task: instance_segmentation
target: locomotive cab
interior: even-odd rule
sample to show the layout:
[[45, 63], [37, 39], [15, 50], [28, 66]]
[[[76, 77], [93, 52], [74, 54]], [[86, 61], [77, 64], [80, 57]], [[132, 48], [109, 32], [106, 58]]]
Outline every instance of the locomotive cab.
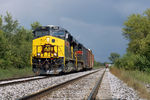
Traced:
[[33, 31], [34, 37], [34, 39], [37, 38], [44, 36], [49, 35], [63, 39], [65, 39], [65, 34], [66, 36], [65, 31], [64, 29], [59, 29], [61, 28], [54, 26], [56, 27], [43, 26], [45, 27], [40, 27]]

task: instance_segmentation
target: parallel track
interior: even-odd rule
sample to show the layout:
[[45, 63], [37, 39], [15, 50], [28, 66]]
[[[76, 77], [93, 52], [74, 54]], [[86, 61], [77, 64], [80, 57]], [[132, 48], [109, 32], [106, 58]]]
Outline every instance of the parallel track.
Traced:
[[0, 82], [0, 87], [14, 84], [17, 84], [30, 81], [41, 79], [46, 78], [48, 78], [48, 76], [28, 76], [30, 77], [17, 78], [12, 79], [2, 80]]
[[67, 86], [67, 85], [79, 80], [87, 76], [97, 72], [101, 70], [97, 70], [95, 71], [81, 76], [67, 81], [59, 84], [57, 85], [52, 86], [47, 88], [35, 93], [28, 95], [18, 99], [19, 100], [36, 100], [49, 94], [52, 92], [64, 87]]
[[26, 78], [35, 77], [35, 75], [31, 75], [31, 76], [20, 77], [10, 78], [5, 79], [1, 79], [0, 82], [5, 81], [9, 81], [13, 80]]

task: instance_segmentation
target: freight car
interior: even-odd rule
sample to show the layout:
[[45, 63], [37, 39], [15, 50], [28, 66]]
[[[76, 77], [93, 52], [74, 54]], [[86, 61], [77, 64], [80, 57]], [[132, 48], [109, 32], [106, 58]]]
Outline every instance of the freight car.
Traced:
[[56, 74], [62, 72], [67, 73], [67, 72], [84, 70], [85, 69], [92, 69], [94, 62], [94, 55], [93, 55], [91, 50], [86, 48], [80, 43], [65, 29], [58, 26], [50, 25], [46, 26], [43, 26], [39, 27], [33, 31], [34, 38], [32, 42], [32, 51], [31, 60], [32, 68], [33, 72], [39, 75], [40, 74]]

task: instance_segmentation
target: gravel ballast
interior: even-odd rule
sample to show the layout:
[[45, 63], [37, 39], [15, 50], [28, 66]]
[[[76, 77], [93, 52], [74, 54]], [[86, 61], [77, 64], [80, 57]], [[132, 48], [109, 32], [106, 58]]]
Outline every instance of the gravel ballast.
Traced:
[[72, 79], [86, 74], [89, 73], [93, 72], [95, 70], [90, 71], [82, 72], [71, 74], [60, 76], [52, 77], [44, 79], [36, 80], [23, 83], [11, 85], [5, 86], [4, 87], [0, 87], [0, 100], [9, 100], [7, 99], [11, 100], [10, 99], [12, 100], [22, 97], [26, 95], [28, 95], [32, 93], [34, 93], [50, 86], [52, 86], [66, 81]]
[[100, 84], [99, 90], [96, 97], [96, 100], [111, 100], [112, 98], [111, 93], [110, 89], [111, 91], [110, 86], [110, 85], [108, 77], [109, 70], [107, 68], [106, 70], [102, 80], [101, 85]]
[[119, 99], [134, 100], [141, 100], [143, 99], [139, 97], [137, 92], [132, 88], [128, 87], [127, 84], [126, 84], [115, 76], [109, 72], [108, 73], [108, 79], [110, 86], [112, 97], [114, 99]]
[[150, 84], [145, 84], [145, 86], [148, 92], [150, 93]]
[[46, 96], [41, 99], [42, 100], [87, 100], [88, 97], [90, 93], [94, 87], [98, 80], [101, 76], [104, 71], [105, 70], [102, 70], [98, 72], [87, 76], [77, 81], [72, 84], [70, 84], [62, 88], [58, 89], [58, 90], [53, 92], [49, 95]]

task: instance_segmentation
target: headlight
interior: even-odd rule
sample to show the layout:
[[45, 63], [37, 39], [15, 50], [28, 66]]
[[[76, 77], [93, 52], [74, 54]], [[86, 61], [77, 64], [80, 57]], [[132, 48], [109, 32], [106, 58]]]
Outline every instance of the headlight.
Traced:
[[50, 42], [50, 38], [46, 38], [47, 42], [49, 43]]
[[55, 58], [57, 55], [57, 53], [54, 53]]
[[38, 53], [37, 52], [37, 56], [40, 56], [42, 54]]

